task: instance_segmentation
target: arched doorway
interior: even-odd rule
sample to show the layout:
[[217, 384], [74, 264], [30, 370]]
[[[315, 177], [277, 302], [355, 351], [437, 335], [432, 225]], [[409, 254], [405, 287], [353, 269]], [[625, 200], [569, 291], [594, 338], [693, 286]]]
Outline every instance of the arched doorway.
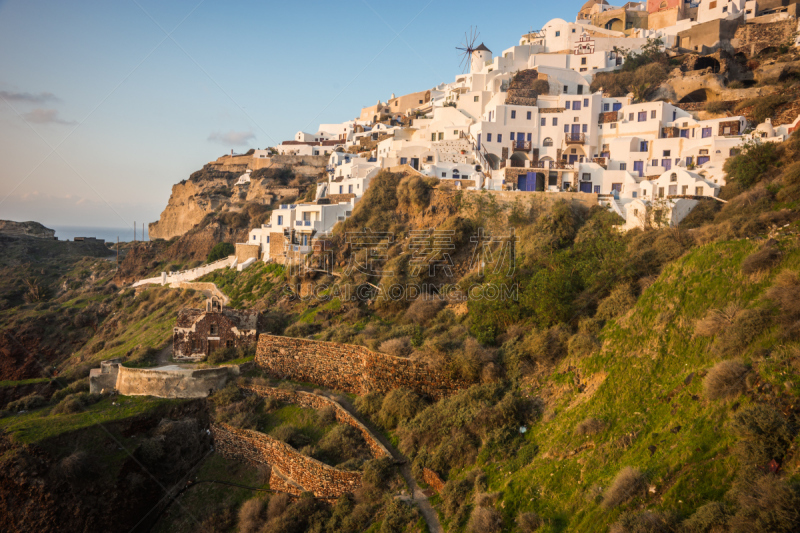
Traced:
[[624, 31], [624, 24], [622, 20], [618, 18], [615, 18], [608, 21], [605, 25], [605, 29], [616, 31]]
[[680, 103], [705, 102], [715, 97], [714, 93], [706, 89], [698, 89], [687, 94], [677, 102]]
[[694, 70], [702, 70], [707, 68], [711, 68], [713, 73], [719, 73], [720, 69], [720, 64], [718, 60], [712, 57], [708, 56], [698, 58], [694, 65]]
[[528, 159], [526, 154], [521, 152], [516, 152], [511, 155], [510, 160], [509, 158], [510, 163], [509, 163], [511, 167], [519, 167], [517, 168], [525, 167], [525, 163]]

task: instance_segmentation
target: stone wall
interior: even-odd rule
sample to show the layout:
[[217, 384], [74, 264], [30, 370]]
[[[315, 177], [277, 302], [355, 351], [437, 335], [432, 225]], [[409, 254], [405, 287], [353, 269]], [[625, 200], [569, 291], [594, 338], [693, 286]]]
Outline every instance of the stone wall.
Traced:
[[343, 202], [350, 202], [357, 195], [350, 193], [345, 194], [328, 194], [325, 198], [329, 199], [331, 204], [335, 204]]
[[162, 367], [158, 369], [141, 369], [119, 366], [116, 388], [121, 395], [142, 395], [166, 398], [200, 398], [207, 397], [210, 391], [224, 387], [228, 379], [229, 371], [227, 367], [195, 370], [172, 367]]
[[336, 401], [327, 397], [302, 391], [294, 391], [280, 388], [249, 385], [240, 388], [264, 397], [269, 396], [284, 402], [298, 405], [316, 410], [328, 406], [335, 408], [335, 416], [337, 421], [350, 426], [360, 432], [372, 454], [376, 458], [391, 457], [390, 453], [378, 440], [374, 438], [371, 432]]
[[739, 27], [736, 31], [731, 43], [735, 48], [736, 53], [742, 52], [749, 56], [756, 55], [766, 48], [771, 47], [778, 47], [782, 45], [791, 45], [797, 22], [793, 19], [789, 19], [776, 22], [762, 23], [755, 23], [749, 22]]
[[[573, 205], [580, 205], [586, 208], [590, 208], [598, 204], [598, 195], [593, 193], [552, 192], [530, 191], [465, 191], [464, 195], [479, 194], [490, 194], [494, 196], [498, 204], [512, 205], [517, 201], [521, 202], [523, 206], [527, 204], [534, 209], [541, 209], [558, 201], [566, 201]], [[520, 169], [527, 171], [536, 171], [536, 169]]]
[[384, 393], [403, 387], [413, 390], [419, 394], [437, 400], [470, 386], [468, 381], [454, 380], [424, 363], [374, 352], [361, 346], [268, 335], [260, 335], [255, 361], [257, 365], [275, 377], [313, 383], [332, 389], [361, 394], [373, 391]]
[[258, 260], [259, 258], [260, 246], [251, 244], [241, 243], [235, 243], [235, 254], [237, 261], [240, 265], [244, 263], [249, 259], [253, 259]]
[[[196, 319], [190, 326], [182, 327], [182, 322], [179, 315], [178, 325], [173, 328], [173, 359], [178, 360], [200, 360], [217, 350], [230, 347], [238, 348], [253, 345], [257, 339], [257, 329], [243, 329], [236, 317], [241, 317], [243, 312], [225, 308], [224, 312], [205, 312], [202, 317]], [[183, 309], [178, 313], [189, 313], [194, 310]], [[212, 328], [217, 331], [212, 335]]]
[[283, 232], [270, 232], [269, 236], [270, 240], [269, 245], [269, 260], [275, 261], [281, 263], [283, 262], [284, 254], [285, 238]]
[[337, 498], [343, 494], [353, 492], [362, 485], [362, 474], [358, 472], [341, 471], [302, 454], [287, 444], [262, 433], [236, 428], [223, 423], [212, 423], [210, 427], [214, 440], [215, 449], [224, 456], [257, 464], [269, 465], [279, 475], [285, 476], [289, 481], [279, 482], [280, 488], [276, 489], [270, 478], [270, 486], [274, 489], [296, 494], [299, 487], [313, 493], [316, 497], [330, 499]]
[[444, 488], [445, 484], [437, 473], [425, 467], [423, 470], [423, 481], [433, 489], [437, 493], [441, 493]]

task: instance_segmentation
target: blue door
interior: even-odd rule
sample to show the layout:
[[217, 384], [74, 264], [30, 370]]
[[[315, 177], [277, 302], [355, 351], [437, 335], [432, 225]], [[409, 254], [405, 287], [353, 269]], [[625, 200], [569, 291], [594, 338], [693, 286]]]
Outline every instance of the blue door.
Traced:
[[518, 189], [521, 191], [525, 191], [527, 190], [527, 186], [528, 176], [526, 175], [520, 175], [518, 179]]
[[568, 160], [570, 164], [575, 164], [573, 163], [577, 162], [578, 156], [575, 154], [570, 154]]
[[710, 161], [710, 157], [708, 156], [698, 156], [697, 159], [697, 165], [699, 166]]
[[633, 166], [634, 172], [638, 172], [638, 176], [641, 177], [643, 176], [643, 161], [635, 161]]
[[480, 150], [481, 146], [481, 134], [479, 133], [477, 137], [477, 150]]
[[614, 111], [618, 111], [621, 109], [622, 105], [621, 103], [613, 103], [612, 110]]
[[663, 164], [661, 165], [664, 169], [666, 171], [671, 169], [672, 160], [670, 159], [662, 159], [661, 163]]
[[592, 183], [590, 182], [581, 182], [580, 185], [580, 192], [585, 193], [591, 193], [592, 191]]

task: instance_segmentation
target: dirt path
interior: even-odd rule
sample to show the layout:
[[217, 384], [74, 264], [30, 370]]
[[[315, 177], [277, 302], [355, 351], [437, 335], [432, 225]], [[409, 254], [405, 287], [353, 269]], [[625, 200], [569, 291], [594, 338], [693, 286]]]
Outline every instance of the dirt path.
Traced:
[[362, 418], [358, 412], [348, 399], [341, 397], [335, 399], [355, 418], [364, 425], [381, 444], [391, 453], [393, 458], [400, 466], [401, 473], [407, 485], [411, 495], [410, 500], [416, 504], [426, 521], [430, 533], [442, 533], [442, 529], [436, 512], [429, 502], [427, 497], [417, 484], [412, 474], [410, 464], [408, 458], [395, 448], [389, 440], [368, 421]]

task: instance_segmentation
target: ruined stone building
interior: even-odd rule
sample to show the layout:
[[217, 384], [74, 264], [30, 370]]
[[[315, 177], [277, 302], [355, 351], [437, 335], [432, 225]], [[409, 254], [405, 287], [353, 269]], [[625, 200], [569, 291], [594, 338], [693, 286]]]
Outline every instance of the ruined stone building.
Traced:
[[173, 359], [178, 360], [199, 361], [218, 349], [254, 345], [258, 336], [257, 328], [259, 312], [250, 310], [237, 310], [225, 308], [222, 302], [217, 297], [212, 297], [207, 300], [205, 309], [185, 308], [179, 311], [173, 334]]

